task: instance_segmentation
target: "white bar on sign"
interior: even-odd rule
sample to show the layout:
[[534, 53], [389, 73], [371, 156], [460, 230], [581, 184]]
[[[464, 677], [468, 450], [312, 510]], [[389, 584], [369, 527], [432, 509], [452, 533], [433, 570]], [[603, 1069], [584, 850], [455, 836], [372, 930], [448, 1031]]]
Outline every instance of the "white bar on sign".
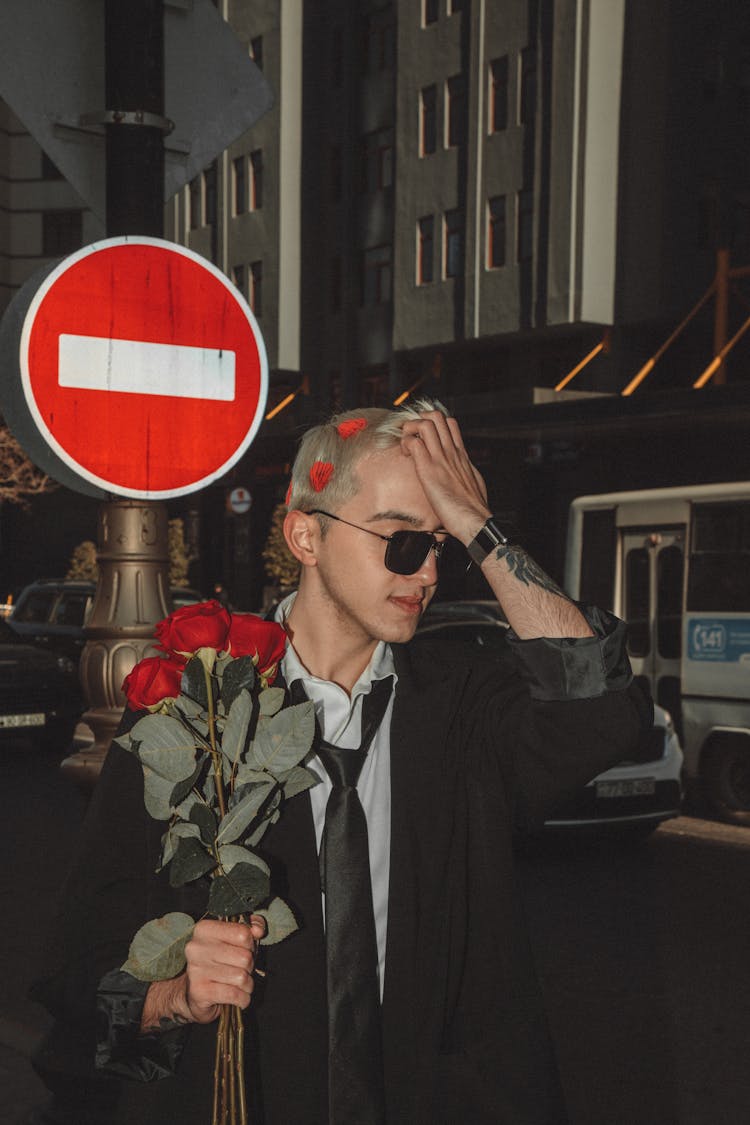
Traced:
[[59, 338], [58, 380], [60, 387], [143, 395], [153, 395], [221, 401], [233, 401], [235, 396], [235, 351], [68, 334], [61, 334]]

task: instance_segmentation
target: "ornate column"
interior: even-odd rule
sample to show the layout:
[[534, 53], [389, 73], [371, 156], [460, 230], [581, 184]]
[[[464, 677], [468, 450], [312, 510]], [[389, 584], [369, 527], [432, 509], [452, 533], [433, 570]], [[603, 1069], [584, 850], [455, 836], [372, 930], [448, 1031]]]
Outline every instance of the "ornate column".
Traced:
[[148, 653], [153, 640], [154, 624], [172, 611], [168, 575], [168, 527], [166, 505], [123, 499], [102, 504], [99, 514], [98, 560], [100, 575], [91, 616], [86, 631], [88, 638], [81, 659], [80, 674], [88, 709], [83, 716], [95, 735], [94, 745], [65, 759], [61, 767], [63, 773], [84, 788], [93, 788], [125, 705], [122, 682], [133, 666]]

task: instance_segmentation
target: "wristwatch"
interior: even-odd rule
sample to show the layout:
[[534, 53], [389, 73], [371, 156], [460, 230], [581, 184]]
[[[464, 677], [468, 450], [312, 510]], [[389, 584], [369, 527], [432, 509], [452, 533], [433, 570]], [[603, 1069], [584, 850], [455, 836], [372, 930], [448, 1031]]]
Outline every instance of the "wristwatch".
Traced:
[[501, 530], [495, 517], [491, 516], [472, 540], [466, 548], [473, 562], [480, 566], [491, 552], [496, 548], [509, 545], [509, 540]]

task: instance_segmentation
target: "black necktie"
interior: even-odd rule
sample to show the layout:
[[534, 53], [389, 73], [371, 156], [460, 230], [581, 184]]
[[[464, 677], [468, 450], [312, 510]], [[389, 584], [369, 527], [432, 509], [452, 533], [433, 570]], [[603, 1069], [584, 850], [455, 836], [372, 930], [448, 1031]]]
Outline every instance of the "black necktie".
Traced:
[[378, 958], [370, 873], [367, 824], [356, 786], [364, 761], [387, 708], [392, 693], [392, 677], [374, 683], [362, 706], [361, 742], [359, 748], [338, 748], [320, 739], [315, 748], [333, 784], [327, 805], [321, 852], [321, 871], [325, 901], [329, 1050], [329, 1125], [384, 1125], [385, 1108]]

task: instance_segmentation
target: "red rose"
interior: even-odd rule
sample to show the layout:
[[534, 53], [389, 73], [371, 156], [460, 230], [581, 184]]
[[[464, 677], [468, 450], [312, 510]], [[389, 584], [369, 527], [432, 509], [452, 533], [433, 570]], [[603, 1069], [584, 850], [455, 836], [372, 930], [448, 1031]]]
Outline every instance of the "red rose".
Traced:
[[286, 635], [284, 630], [278, 623], [267, 621], [253, 614], [234, 614], [231, 618], [229, 633], [229, 646], [232, 657], [249, 656], [258, 658], [257, 665], [258, 671], [262, 674], [278, 662], [284, 654], [286, 642]]
[[147, 657], [140, 661], [124, 680], [122, 688], [126, 695], [128, 708], [135, 711], [155, 708], [166, 698], [176, 698], [180, 692], [180, 682], [186, 661], [175, 658]]
[[164, 620], [157, 624], [155, 632], [161, 647], [168, 653], [194, 653], [200, 648], [210, 648], [220, 651], [226, 649], [230, 623], [230, 614], [218, 601], [213, 600], [187, 606], [175, 611]]

